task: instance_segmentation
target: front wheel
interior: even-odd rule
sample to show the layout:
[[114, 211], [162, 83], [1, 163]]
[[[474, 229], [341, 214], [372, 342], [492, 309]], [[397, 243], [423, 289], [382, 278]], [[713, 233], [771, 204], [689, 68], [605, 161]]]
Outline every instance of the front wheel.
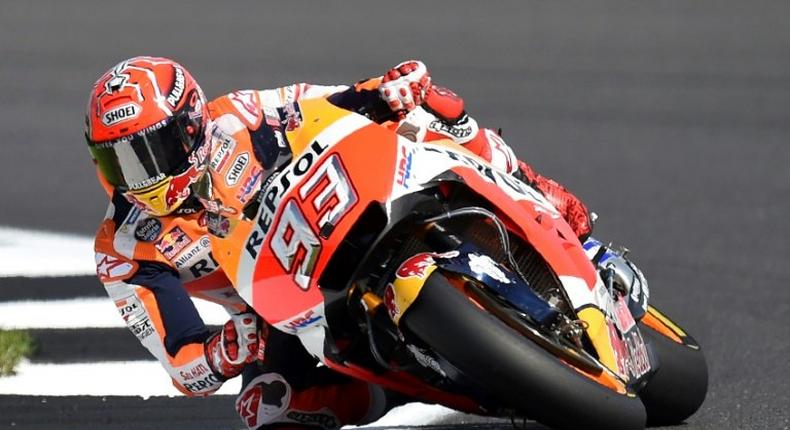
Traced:
[[658, 357], [659, 367], [657, 372], [650, 380], [645, 388], [640, 391], [639, 395], [645, 405], [649, 425], [670, 425], [682, 422], [698, 410], [705, 398], [707, 392], [708, 374], [706, 362], [702, 351], [695, 341], [656, 309], [651, 307], [639, 327], [646, 341], [650, 342]]
[[503, 403], [530, 418], [557, 428], [614, 429], [630, 430], [644, 428], [646, 418], [644, 406], [638, 397], [610, 389], [586, 377], [477, 306], [452, 286], [443, 273], [436, 271], [428, 279], [419, 296], [402, 318], [401, 325], [428, 345], [467, 377]]

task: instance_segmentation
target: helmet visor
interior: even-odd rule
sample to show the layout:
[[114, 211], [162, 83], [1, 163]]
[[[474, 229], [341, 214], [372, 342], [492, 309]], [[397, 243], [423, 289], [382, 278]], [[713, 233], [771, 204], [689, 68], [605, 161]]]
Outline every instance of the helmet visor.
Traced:
[[145, 189], [158, 183], [167, 177], [179, 174], [188, 167], [187, 159], [189, 154], [203, 140], [203, 132], [200, 128], [200, 121], [189, 121], [189, 124], [180, 124], [179, 119], [170, 119], [156, 124], [144, 130], [117, 140], [89, 144], [89, 149], [101, 172], [110, 184], [122, 191], [133, 191]]

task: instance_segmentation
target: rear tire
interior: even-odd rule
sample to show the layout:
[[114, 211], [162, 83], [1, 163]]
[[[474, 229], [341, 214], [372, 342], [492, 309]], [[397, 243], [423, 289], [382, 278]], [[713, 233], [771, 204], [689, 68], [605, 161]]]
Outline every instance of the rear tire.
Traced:
[[658, 357], [659, 369], [639, 395], [646, 407], [648, 426], [679, 424], [696, 412], [704, 401], [707, 392], [708, 374], [705, 358], [701, 350], [674, 342], [646, 325], [640, 323], [640, 329], [645, 339], [651, 343]]
[[469, 378], [503, 403], [530, 418], [557, 428], [624, 430], [644, 428], [646, 418], [644, 406], [638, 397], [619, 394], [583, 376], [494, 317], [480, 309], [453, 287], [440, 271], [436, 271], [428, 279], [419, 296], [402, 318], [401, 324]]

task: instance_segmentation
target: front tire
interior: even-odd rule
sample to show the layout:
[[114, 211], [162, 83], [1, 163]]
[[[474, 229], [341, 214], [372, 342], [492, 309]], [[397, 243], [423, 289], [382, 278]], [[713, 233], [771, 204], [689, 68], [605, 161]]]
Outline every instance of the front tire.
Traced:
[[679, 424], [696, 412], [704, 401], [707, 392], [708, 376], [706, 361], [702, 352], [698, 346], [689, 346], [672, 340], [645, 324], [640, 323], [640, 329], [646, 341], [650, 342], [655, 352], [658, 356], [659, 368], [655, 375], [651, 378], [646, 387], [640, 391], [639, 395], [645, 406], [647, 412], [648, 426]]
[[428, 278], [419, 296], [402, 318], [401, 324], [469, 378], [505, 404], [532, 419], [557, 428], [627, 430], [644, 428], [646, 418], [644, 406], [638, 397], [618, 393], [585, 377], [477, 306], [453, 287], [441, 272], [437, 271]]

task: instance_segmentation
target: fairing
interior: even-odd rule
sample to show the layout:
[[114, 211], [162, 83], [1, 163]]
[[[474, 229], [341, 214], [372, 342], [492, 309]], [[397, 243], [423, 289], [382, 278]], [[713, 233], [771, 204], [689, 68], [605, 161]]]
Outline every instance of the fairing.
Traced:
[[469, 188], [492, 203], [497, 214], [512, 232], [529, 242], [546, 261], [562, 283], [574, 309], [586, 310], [587, 332], [602, 355], [602, 362], [625, 379], [628, 375], [613, 347], [612, 321], [617, 321], [613, 301], [588, 259], [578, 239], [553, 206], [538, 192], [509, 175], [491, 167], [483, 160], [459, 146], [449, 142], [413, 143], [358, 115], [335, 107], [323, 99], [300, 101], [298, 122], [287, 136], [295, 153], [291, 164], [271, 177], [263, 187], [261, 204], [256, 219], [235, 228], [231, 237], [218, 244], [218, 255], [240, 294], [268, 321], [280, 329], [292, 333], [319, 329], [325, 325], [324, 298], [317, 283], [339, 245], [365, 209], [372, 204], [382, 205], [388, 215], [394, 201], [419, 191], [441, 174], [451, 171]]

